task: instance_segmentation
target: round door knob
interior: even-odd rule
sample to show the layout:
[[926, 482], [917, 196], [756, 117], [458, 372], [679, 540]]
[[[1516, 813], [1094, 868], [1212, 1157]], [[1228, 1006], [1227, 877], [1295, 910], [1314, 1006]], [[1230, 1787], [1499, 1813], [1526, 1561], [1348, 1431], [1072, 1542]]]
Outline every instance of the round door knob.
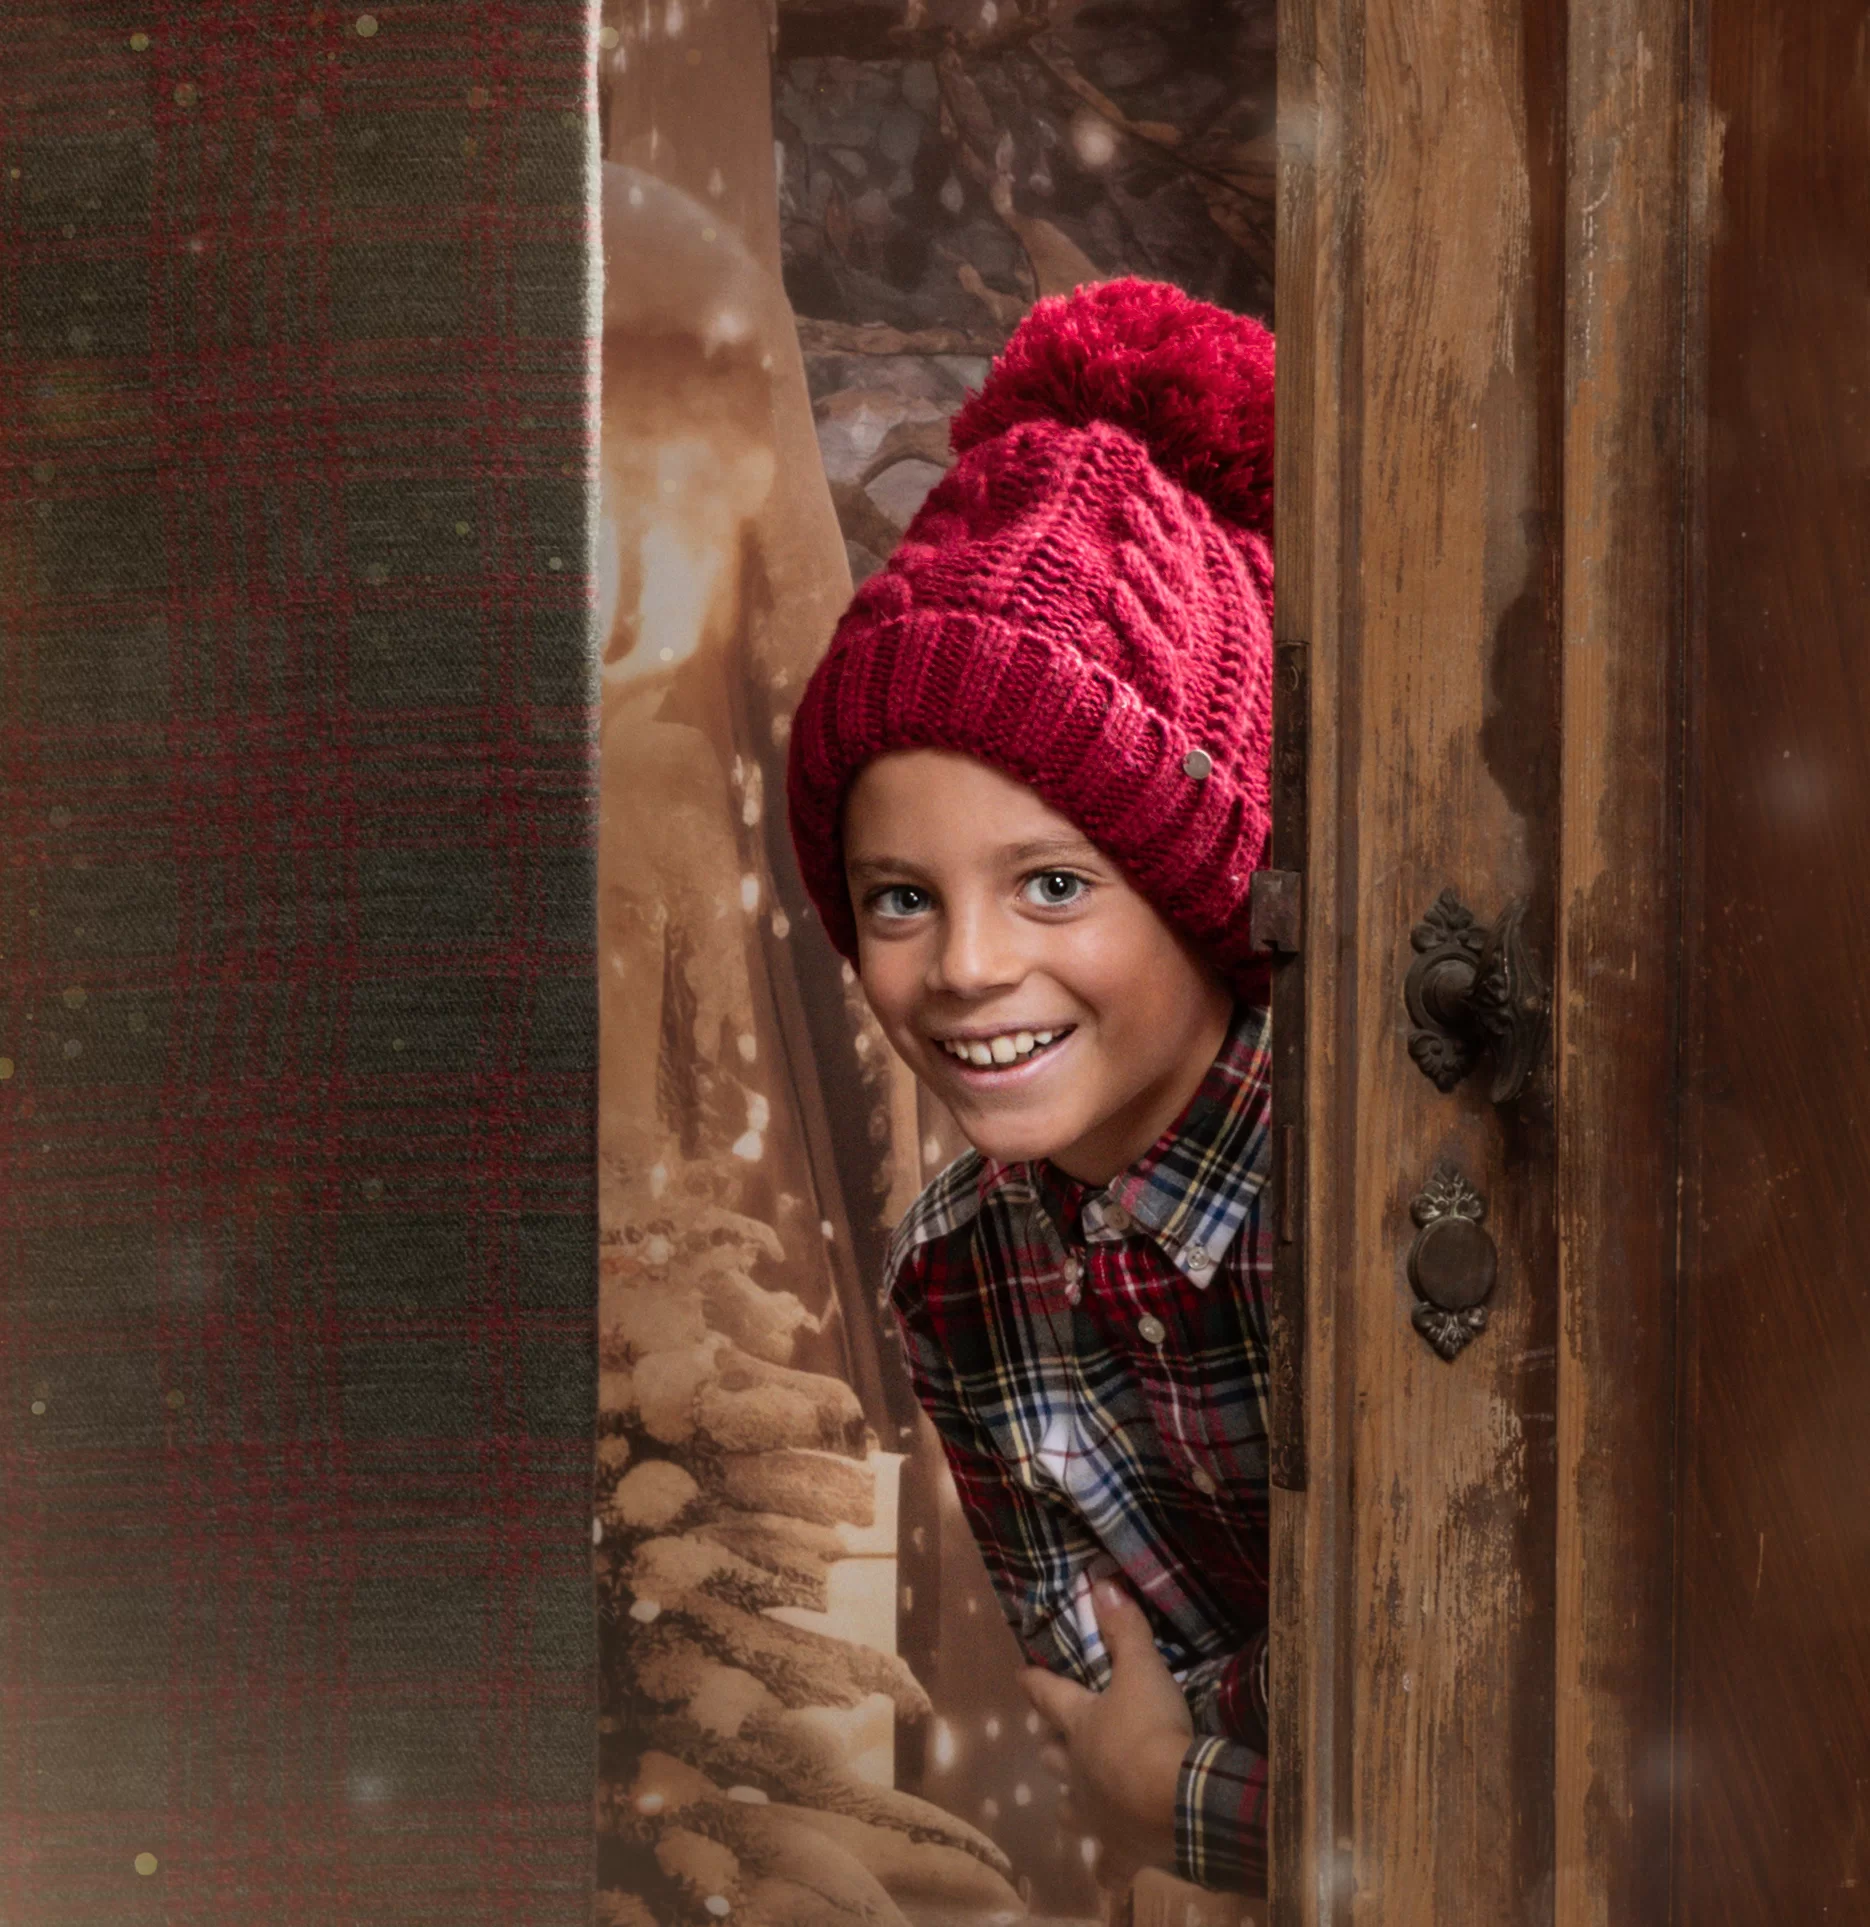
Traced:
[[1411, 1215], [1419, 1228], [1408, 1258], [1408, 1276], [1419, 1300], [1412, 1315], [1413, 1325], [1440, 1357], [1451, 1361], [1487, 1324], [1486, 1303], [1497, 1281], [1498, 1255], [1494, 1240], [1481, 1224], [1486, 1204], [1457, 1172], [1444, 1168], [1412, 1202]]
[[1419, 1231], [1409, 1258], [1409, 1276], [1420, 1298], [1445, 1311], [1461, 1312], [1482, 1304], [1491, 1293], [1497, 1276], [1497, 1250], [1491, 1236], [1477, 1223], [1464, 1217], [1449, 1216], [1434, 1220]]

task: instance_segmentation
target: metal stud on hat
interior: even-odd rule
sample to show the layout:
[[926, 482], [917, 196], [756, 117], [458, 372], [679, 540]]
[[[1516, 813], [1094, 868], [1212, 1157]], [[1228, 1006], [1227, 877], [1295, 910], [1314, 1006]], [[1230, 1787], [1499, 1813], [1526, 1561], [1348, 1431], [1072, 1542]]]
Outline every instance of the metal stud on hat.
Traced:
[[1213, 766], [1212, 759], [1205, 750], [1197, 748], [1190, 751], [1184, 758], [1183, 769], [1188, 776], [1196, 780], [1204, 780], [1211, 774]]

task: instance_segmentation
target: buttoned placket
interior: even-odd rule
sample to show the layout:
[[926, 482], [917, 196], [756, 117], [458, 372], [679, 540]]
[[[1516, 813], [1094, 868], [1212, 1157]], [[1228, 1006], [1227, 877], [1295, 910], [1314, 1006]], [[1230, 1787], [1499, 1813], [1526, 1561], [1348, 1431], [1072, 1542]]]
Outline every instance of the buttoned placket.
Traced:
[[[1100, 1230], [1086, 1230], [1087, 1247], [1092, 1243], [1123, 1244], [1131, 1232], [1142, 1232], [1146, 1230], [1128, 1209], [1105, 1192], [1094, 1194], [1101, 1216]], [[1169, 1331], [1164, 1322], [1152, 1312], [1145, 1311], [1136, 1318], [1135, 1329], [1143, 1343], [1159, 1350], [1168, 1339]]]

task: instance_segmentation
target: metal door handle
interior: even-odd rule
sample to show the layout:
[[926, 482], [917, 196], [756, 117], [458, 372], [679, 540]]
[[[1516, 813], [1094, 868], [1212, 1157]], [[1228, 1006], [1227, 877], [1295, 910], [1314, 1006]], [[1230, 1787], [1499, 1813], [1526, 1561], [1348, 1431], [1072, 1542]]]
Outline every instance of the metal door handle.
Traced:
[[1408, 1259], [1408, 1275], [1419, 1299], [1411, 1318], [1415, 1328], [1443, 1360], [1451, 1361], [1488, 1323], [1486, 1300], [1494, 1288], [1498, 1267], [1497, 1250], [1491, 1235], [1481, 1227], [1486, 1203], [1452, 1167], [1444, 1166], [1412, 1202], [1411, 1215], [1419, 1229]]
[[1445, 889], [1411, 937], [1418, 954], [1405, 979], [1404, 996], [1413, 1027], [1407, 1046], [1416, 1065], [1444, 1092], [1451, 1091], [1489, 1051], [1495, 1060], [1490, 1097], [1496, 1105], [1512, 1102], [1523, 1091], [1539, 1061], [1549, 1029], [1549, 991], [1520, 928], [1527, 906], [1523, 898], [1508, 905], [1490, 929], [1484, 928], [1451, 889]]

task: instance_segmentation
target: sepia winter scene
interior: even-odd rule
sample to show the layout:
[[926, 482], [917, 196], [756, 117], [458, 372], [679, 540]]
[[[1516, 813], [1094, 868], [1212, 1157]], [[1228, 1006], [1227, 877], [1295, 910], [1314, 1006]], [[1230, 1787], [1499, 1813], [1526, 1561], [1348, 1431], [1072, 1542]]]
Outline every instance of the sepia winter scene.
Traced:
[[787, 721], [854, 583], [880, 566], [948, 461], [947, 420], [1035, 299], [1115, 274], [1146, 274], [1271, 320], [1274, 18], [1270, 0], [778, 0], [605, 0], [599, 67], [603, 130], [601, 1066], [602, 1366], [596, 1496], [602, 1651], [599, 1919], [610, 1927], [812, 1927], [1104, 1921], [1240, 1927], [1252, 1904], [1143, 1879], [1130, 1900], [1100, 1896], [1093, 1844], [1065, 1825], [1016, 1676], [1021, 1660], [877, 1312], [887, 1232], [962, 1140], [889, 1054], [853, 980], [806, 909], [784, 826]]

